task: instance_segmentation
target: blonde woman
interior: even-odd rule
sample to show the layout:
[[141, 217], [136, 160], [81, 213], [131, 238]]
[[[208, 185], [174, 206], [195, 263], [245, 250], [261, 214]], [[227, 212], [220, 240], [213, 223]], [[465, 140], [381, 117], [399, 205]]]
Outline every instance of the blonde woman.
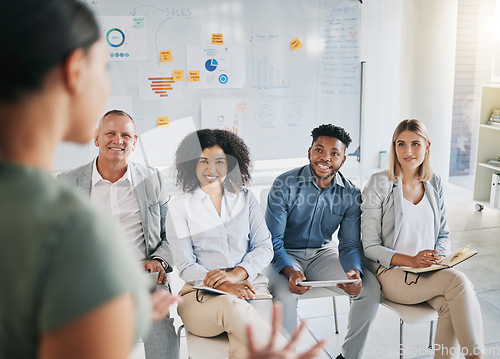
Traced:
[[410, 304], [426, 302], [439, 312], [435, 343], [434, 358], [450, 358], [459, 352], [457, 341], [460, 346], [460, 351], [467, 358], [482, 358], [483, 336], [481, 312], [472, 284], [463, 273], [455, 269], [448, 269], [420, 274], [407, 273], [400, 266], [405, 266], [418, 268], [428, 267], [437, 262], [449, 252], [450, 242], [445, 215], [443, 188], [440, 178], [433, 173], [430, 160], [431, 143], [426, 128], [420, 121], [414, 119], [401, 121], [393, 133], [389, 170], [377, 173], [372, 176], [362, 192], [362, 238], [365, 255], [370, 261], [370, 269], [376, 274], [381, 286], [382, 294], [388, 299], [397, 303]]

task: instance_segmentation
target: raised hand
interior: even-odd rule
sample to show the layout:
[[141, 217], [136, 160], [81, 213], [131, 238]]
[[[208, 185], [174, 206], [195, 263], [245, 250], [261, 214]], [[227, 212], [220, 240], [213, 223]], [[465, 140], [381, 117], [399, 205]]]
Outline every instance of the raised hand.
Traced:
[[281, 326], [282, 316], [282, 306], [278, 303], [274, 303], [272, 323], [273, 330], [268, 345], [264, 348], [259, 349], [255, 347], [252, 330], [250, 326], [247, 326], [248, 348], [249, 353], [247, 359], [312, 359], [319, 355], [321, 348], [326, 344], [326, 340], [322, 340], [305, 352], [301, 353], [296, 353], [295, 348], [306, 326], [306, 322], [302, 321], [297, 331], [295, 331], [289, 343], [283, 348], [274, 348], [276, 338], [278, 331]]

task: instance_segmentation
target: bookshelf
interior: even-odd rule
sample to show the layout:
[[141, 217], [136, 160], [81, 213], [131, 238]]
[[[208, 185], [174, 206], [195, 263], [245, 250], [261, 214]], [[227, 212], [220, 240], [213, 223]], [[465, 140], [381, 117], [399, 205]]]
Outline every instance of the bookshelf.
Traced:
[[500, 85], [487, 85], [483, 87], [482, 94], [480, 117], [480, 122], [478, 134], [478, 145], [476, 161], [476, 167], [474, 183], [473, 199], [477, 201], [489, 202], [490, 197], [492, 173], [500, 173], [500, 167], [496, 167], [488, 164], [488, 160], [500, 157], [500, 127], [487, 125], [489, 119], [491, 114], [494, 109], [500, 109]]

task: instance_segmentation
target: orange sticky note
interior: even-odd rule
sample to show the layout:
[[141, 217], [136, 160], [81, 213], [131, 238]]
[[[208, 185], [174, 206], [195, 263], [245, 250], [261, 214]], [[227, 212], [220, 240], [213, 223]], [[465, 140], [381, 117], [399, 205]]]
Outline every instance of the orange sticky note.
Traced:
[[222, 45], [223, 43], [223, 34], [221, 33], [213, 33], [212, 36], [212, 44], [217, 45]]
[[169, 117], [158, 117], [157, 119], [158, 127], [169, 127]]
[[290, 40], [290, 44], [293, 50], [295, 51], [299, 49], [303, 46], [301, 42], [298, 37], [291, 41]]
[[200, 71], [198, 70], [196, 71], [189, 71], [189, 81], [192, 82], [199, 82], [200, 80]]
[[184, 81], [184, 71], [182, 70], [173, 70], [173, 80], [176, 81]]
[[161, 62], [171, 62], [172, 60], [172, 55], [171, 50], [160, 51], [160, 56]]

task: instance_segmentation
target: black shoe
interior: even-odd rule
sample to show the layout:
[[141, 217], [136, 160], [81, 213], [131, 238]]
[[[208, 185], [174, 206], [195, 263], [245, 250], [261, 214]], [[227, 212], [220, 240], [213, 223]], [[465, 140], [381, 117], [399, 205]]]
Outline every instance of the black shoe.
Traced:
[[343, 354], [339, 354], [336, 358], [337, 359], [346, 359], [341, 355]]

